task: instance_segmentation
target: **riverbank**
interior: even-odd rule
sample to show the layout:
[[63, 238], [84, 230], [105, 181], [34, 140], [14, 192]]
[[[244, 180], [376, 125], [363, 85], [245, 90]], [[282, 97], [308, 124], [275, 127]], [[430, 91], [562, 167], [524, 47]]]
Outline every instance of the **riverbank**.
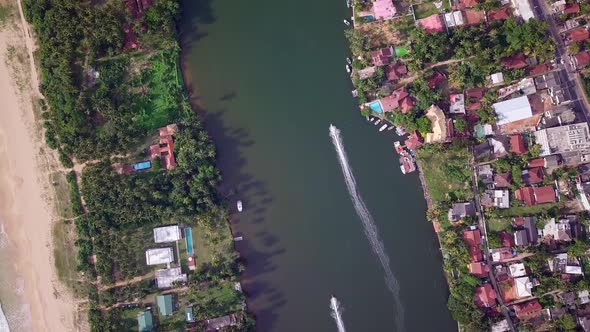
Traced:
[[[0, 93], [3, 109], [0, 113], [0, 154], [11, 157], [0, 160], [0, 216], [9, 247], [0, 250], [11, 250], [10, 264], [5, 263], [2, 272], [12, 274], [12, 277], [22, 280], [22, 289], [14, 288], [15, 295], [23, 297], [24, 307], [29, 310], [30, 327], [20, 325], [29, 320], [22, 317], [23, 313], [15, 315], [10, 311], [23, 309], [4, 306], [12, 331], [27, 331], [29, 327], [34, 331], [75, 331], [75, 301], [58, 282], [53, 255], [52, 228], [55, 222], [53, 195], [49, 178], [52, 168], [52, 159], [42, 144], [34, 113], [36, 94], [30, 82], [36, 79], [31, 77], [30, 62], [26, 48], [25, 35], [16, 6], [13, 2], [4, 2], [3, 6], [9, 6], [11, 13], [10, 19], [4, 22], [0, 31]], [[11, 321], [13, 317], [19, 316], [19, 321]]]

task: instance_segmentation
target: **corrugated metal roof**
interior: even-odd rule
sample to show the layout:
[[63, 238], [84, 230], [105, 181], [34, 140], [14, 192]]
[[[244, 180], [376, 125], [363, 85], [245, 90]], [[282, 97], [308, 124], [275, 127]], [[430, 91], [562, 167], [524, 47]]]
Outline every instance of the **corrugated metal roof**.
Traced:
[[508, 100], [493, 104], [494, 110], [497, 116], [497, 125], [502, 125], [510, 123], [532, 117], [532, 109], [529, 101], [527, 96], [520, 97]]

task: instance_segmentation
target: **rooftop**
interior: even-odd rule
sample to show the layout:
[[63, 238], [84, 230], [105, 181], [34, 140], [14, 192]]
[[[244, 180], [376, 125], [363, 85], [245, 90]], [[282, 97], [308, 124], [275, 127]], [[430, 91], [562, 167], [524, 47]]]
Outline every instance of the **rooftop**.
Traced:
[[529, 99], [525, 96], [520, 97], [504, 101], [493, 104], [494, 112], [495, 110], [498, 120], [496, 125], [502, 125], [521, 120], [528, 118], [533, 116], [532, 110]]
[[530, 301], [513, 305], [513, 308], [515, 312], [516, 316], [516, 317], [521, 318], [535, 314], [539, 313], [542, 311], [542, 307], [538, 301], [538, 300], [535, 299]]
[[181, 234], [180, 229], [178, 225], [173, 225], [169, 226], [159, 227], [153, 229], [154, 239], [155, 243], [173, 242], [181, 239]]
[[516, 135], [512, 135], [510, 138], [510, 151], [515, 154], [519, 154], [518, 155], [526, 153], [526, 149], [524, 140], [522, 136], [523, 135], [517, 134]]
[[506, 20], [511, 17], [510, 8], [509, 6], [505, 6], [507, 7], [503, 7], [496, 9], [490, 10], [488, 13], [488, 19], [492, 21], [495, 21]]
[[173, 313], [173, 308], [172, 295], [168, 294], [169, 295], [158, 295], [156, 298], [157, 303], [160, 314], [164, 316], [172, 315]]
[[426, 32], [430, 33], [437, 32], [444, 32], [445, 28], [443, 20], [440, 14], [434, 14], [432, 15], [422, 19], [418, 20], [418, 23], [424, 28]]
[[393, 0], [377, 0], [373, 2], [373, 11], [375, 15], [375, 19], [388, 19], [394, 17], [397, 13], [397, 11], [392, 1]]
[[156, 280], [158, 288], [171, 288], [174, 282], [187, 282], [187, 275], [181, 272], [181, 267], [176, 267], [174, 268], [164, 269], [160, 269], [155, 271]]
[[174, 256], [172, 248], [169, 247], [165, 248], [155, 248], [146, 250], [146, 259], [147, 265], [156, 265], [169, 263], [174, 260]]
[[477, 287], [475, 290], [474, 301], [477, 306], [481, 308], [492, 307], [496, 305], [496, 300], [497, 296], [496, 293], [490, 284], [487, 283], [482, 286]]

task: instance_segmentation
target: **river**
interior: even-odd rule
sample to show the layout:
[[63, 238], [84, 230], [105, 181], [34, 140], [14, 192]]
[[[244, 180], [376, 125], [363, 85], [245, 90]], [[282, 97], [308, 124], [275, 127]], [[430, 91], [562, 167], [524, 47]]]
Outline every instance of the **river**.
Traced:
[[347, 331], [397, 331], [400, 305], [388, 288], [383, 267], [364, 231], [362, 223], [351, 200], [328, 128], [331, 123], [340, 129], [344, 147], [356, 179], [357, 188], [373, 218], [398, 285], [405, 331], [457, 331], [446, 307], [447, 287], [442, 272], [442, 262], [433, 228], [425, 219], [425, 204], [417, 175], [401, 175], [392, 144], [396, 137], [392, 131], [381, 133], [361, 117], [350, 93], [352, 87], [344, 69], [347, 46], [343, 34], [342, 18], [349, 16], [344, 0], [302, 1], [269, 0], [249, 1], [215, 0], [184, 0], [181, 26], [184, 70], [194, 101], [202, 105], [205, 124], [217, 147], [219, 164], [223, 177], [222, 193], [234, 204], [237, 198], [244, 200], [244, 212], [233, 217], [232, 226], [237, 234], [245, 237], [236, 247], [247, 262], [243, 283], [248, 296], [248, 307], [257, 315], [258, 331], [337, 331], [336, 324], [330, 314], [330, 296], [335, 295], [342, 305], [342, 319]]

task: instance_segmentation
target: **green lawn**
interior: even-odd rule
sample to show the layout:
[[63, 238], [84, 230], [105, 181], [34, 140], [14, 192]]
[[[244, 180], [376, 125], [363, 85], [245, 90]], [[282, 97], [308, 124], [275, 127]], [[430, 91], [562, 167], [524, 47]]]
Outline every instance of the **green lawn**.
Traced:
[[234, 282], [223, 281], [217, 285], [213, 285], [204, 289], [190, 289], [187, 299], [193, 306], [196, 319], [200, 320], [205, 319], [222, 316], [235, 312], [241, 311], [244, 298], [244, 295], [234, 290]]
[[413, 6], [415, 13], [416, 19], [420, 19], [425, 18], [434, 14], [438, 13], [439, 11], [435, 6], [433, 2], [427, 2], [419, 4]]
[[491, 217], [487, 219], [488, 224], [491, 231], [499, 232], [500, 231], [509, 229], [509, 228], [511, 224], [511, 219], [508, 217]]
[[[226, 212], [222, 210], [218, 210], [203, 218], [211, 219], [215, 219], [211, 222], [197, 222], [193, 227], [193, 242], [196, 258], [197, 269], [205, 263], [217, 263], [221, 261], [233, 260], [235, 253], [233, 242], [233, 238], [229, 227], [227, 223], [227, 216]], [[214, 226], [207, 226], [211, 224]]]
[[420, 168], [423, 172], [429, 194], [434, 203], [445, 201], [464, 201], [472, 198], [471, 186], [471, 172], [469, 168], [468, 154], [468, 150], [459, 143], [455, 143], [448, 145], [434, 144], [425, 146], [417, 151], [417, 159]]
[[500, 209], [496, 210], [496, 215], [500, 217], [508, 217], [529, 216], [547, 214], [551, 208], [560, 208], [564, 207], [564, 203], [559, 203], [543, 204], [532, 206], [525, 206], [513, 207], [506, 209]]

